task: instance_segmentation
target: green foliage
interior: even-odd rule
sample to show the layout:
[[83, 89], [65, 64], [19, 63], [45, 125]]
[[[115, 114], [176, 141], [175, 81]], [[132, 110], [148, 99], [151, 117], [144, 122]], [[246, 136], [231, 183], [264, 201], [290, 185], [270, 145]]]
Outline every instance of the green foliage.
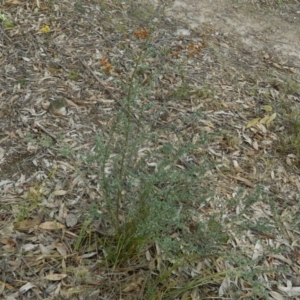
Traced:
[[[194, 201], [201, 203], [204, 190], [198, 185], [199, 179], [199, 169], [183, 170], [179, 168], [174, 164], [184, 152], [190, 150], [188, 145], [176, 152], [172, 144], [166, 144], [156, 152], [143, 158], [132, 168], [132, 162], [137, 160], [135, 156], [140, 146], [135, 143], [148, 137], [142, 132], [143, 137], [127, 144], [128, 154], [123, 161], [120, 147], [112, 148], [100, 136], [96, 139], [96, 143], [93, 154], [89, 154], [86, 159], [90, 170], [98, 170], [99, 181], [98, 188], [104, 193], [105, 206], [110, 213], [106, 216], [101, 216], [114, 227], [114, 239], [104, 243], [109, 261], [120, 260], [119, 256], [127, 257], [129, 253], [136, 253], [136, 248], [143, 247], [146, 242], [159, 242], [164, 250], [175, 255], [181, 251], [177, 240], [167, 238], [178, 230], [182, 233], [183, 244], [190, 249], [195, 248], [190, 235], [185, 229], [185, 225], [190, 217], [188, 210]], [[152, 170], [146, 164], [146, 158], [161, 155], [165, 158]], [[102, 175], [110, 168], [111, 173], [105, 176]], [[118, 176], [122, 170], [122, 177]], [[111, 250], [106, 248], [111, 245]], [[124, 220], [120, 224], [120, 219]], [[135, 248], [132, 244], [137, 244]]]
[[27, 219], [31, 216], [31, 213], [35, 211], [35, 210], [40, 204], [42, 200], [42, 194], [40, 191], [41, 186], [42, 185], [38, 184], [36, 186], [30, 189], [20, 203], [17, 214], [16, 220], [16, 224], [17, 226], [23, 221]]
[[191, 93], [190, 88], [187, 83], [183, 83], [174, 91], [172, 96], [176, 99], [180, 100], [187, 99], [191, 96]]
[[285, 130], [283, 133], [279, 135], [279, 140], [277, 144], [277, 151], [278, 151], [285, 154], [285, 155], [292, 154], [296, 154], [298, 161], [300, 157], [300, 125], [299, 108], [295, 107], [292, 108], [294, 109], [289, 108], [286, 110], [284, 114]]
[[42, 146], [40, 147], [47, 148], [48, 148], [54, 144], [53, 139], [47, 135], [44, 134], [43, 133], [39, 143]]
[[68, 76], [70, 80], [77, 81], [79, 78], [79, 74], [77, 70], [72, 70], [69, 74]]
[[[228, 237], [222, 233], [221, 224], [206, 226], [199, 223], [192, 233], [189, 228], [194, 205], [200, 205], [204, 202], [208, 191], [199, 184], [208, 164], [204, 162], [201, 166], [195, 164], [188, 167], [178, 167], [178, 163], [185, 155], [190, 155], [206, 142], [207, 136], [200, 137], [197, 142], [188, 141], [174, 143], [166, 141], [159, 147], [150, 147], [144, 154], [139, 151], [147, 145], [154, 145], [159, 138], [161, 132], [143, 130], [133, 121], [131, 112], [135, 109], [144, 109], [135, 101], [145, 96], [145, 89], [137, 78], [152, 67], [147, 62], [147, 57], [154, 57], [154, 49], [149, 49], [145, 40], [145, 45], [136, 57], [136, 62], [132, 74], [127, 83], [120, 86], [126, 91], [126, 97], [122, 101], [125, 109], [118, 111], [110, 127], [108, 136], [101, 135], [95, 136], [95, 144], [91, 152], [78, 154], [84, 161], [88, 169], [81, 174], [87, 172], [98, 178], [97, 189], [102, 192], [97, 207], [106, 213], [97, 215], [95, 206], [88, 214], [77, 243], [76, 250], [80, 249], [85, 244], [91, 247], [96, 240], [104, 252], [107, 266], [121, 267], [141, 256], [146, 248], [153, 243], [157, 243], [167, 256], [177, 260], [186, 256], [191, 257], [197, 254], [197, 258], [210, 256], [216, 254], [216, 245], [225, 243]], [[93, 222], [99, 222], [109, 228], [110, 235], [88, 237]], [[174, 94], [178, 99], [187, 97], [191, 95], [188, 85], [184, 84]], [[65, 156], [74, 157], [71, 149], [62, 150]], [[199, 117], [196, 112], [191, 118]], [[209, 238], [213, 238], [214, 242], [209, 242]], [[211, 253], [206, 253], [209, 248]], [[215, 238], [219, 233], [220, 237]]]
[[9, 29], [9, 28], [13, 28], [14, 27], [14, 23], [11, 20], [7, 19], [6, 15], [2, 13], [0, 13], [0, 21], [3, 22], [4, 26]]
[[125, 223], [122, 227], [119, 227], [112, 237], [106, 238], [101, 239], [100, 242], [106, 254], [106, 260], [108, 265], [111, 266], [118, 267], [130, 262], [133, 259], [139, 258], [142, 253], [141, 251], [148, 241], [145, 238], [145, 236], [139, 235], [137, 229], [137, 225], [135, 221], [130, 221]]
[[82, 2], [80, 1], [76, 1], [74, 4], [74, 10], [78, 12], [83, 14], [83, 13], [87, 12], [86, 11], [84, 7]]

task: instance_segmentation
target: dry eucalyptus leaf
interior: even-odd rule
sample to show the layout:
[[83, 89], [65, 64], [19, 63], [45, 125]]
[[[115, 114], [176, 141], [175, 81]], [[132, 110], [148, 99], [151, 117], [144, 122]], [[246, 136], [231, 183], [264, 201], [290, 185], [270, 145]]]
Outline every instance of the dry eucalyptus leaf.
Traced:
[[300, 287], [296, 286], [297, 287], [293, 287], [291, 281], [289, 280], [287, 280], [287, 285], [286, 287], [282, 285], [279, 285], [278, 288], [280, 291], [284, 292], [290, 297], [300, 296]]
[[57, 190], [52, 193], [54, 196], [62, 196], [67, 194], [67, 191], [65, 190]]
[[67, 274], [50, 274], [48, 275], [47, 275], [43, 278], [51, 281], [58, 281], [63, 279], [67, 277]]
[[23, 221], [19, 224], [18, 224], [17, 228], [20, 230], [27, 230], [33, 228], [39, 224], [41, 223], [42, 219], [43, 218], [39, 215], [37, 216], [33, 219], [29, 220], [25, 220]]
[[45, 222], [39, 225], [40, 230], [41, 229], [50, 230], [56, 230], [65, 228], [66, 227], [62, 224], [57, 222], [47, 221], [49, 222]]
[[50, 114], [57, 116], [65, 116], [67, 113], [67, 104], [66, 100], [62, 99], [59, 99], [51, 101], [49, 106], [47, 110]]
[[252, 145], [254, 149], [258, 151], [259, 149], [259, 148], [258, 144], [256, 140], [254, 140]]
[[61, 243], [53, 243], [52, 246], [55, 247], [60, 254], [60, 255], [65, 256], [67, 255], [67, 251], [68, 253], [66, 246]]
[[141, 277], [139, 278], [134, 282], [130, 283], [128, 286], [123, 289], [123, 292], [128, 292], [139, 291], [141, 289], [142, 283], [144, 280], [145, 279]]
[[67, 214], [66, 219], [66, 223], [67, 227], [72, 227], [76, 225], [78, 221], [78, 217], [74, 214], [70, 213], [71, 214]]
[[34, 283], [28, 282], [19, 289], [20, 294], [24, 294], [25, 293], [33, 288], [37, 287], [33, 284]]
[[46, 255], [50, 255], [51, 251], [49, 248], [41, 244], [39, 244], [39, 247], [42, 254]]
[[0, 160], [4, 157], [5, 151], [1, 146], [0, 149]]

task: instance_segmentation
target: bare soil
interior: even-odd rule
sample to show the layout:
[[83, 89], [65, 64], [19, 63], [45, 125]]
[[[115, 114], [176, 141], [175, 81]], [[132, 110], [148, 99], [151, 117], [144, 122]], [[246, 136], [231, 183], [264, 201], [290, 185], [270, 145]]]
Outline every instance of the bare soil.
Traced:
[[175, 17], [183, 22], [186, 22], [189, 28], [200, 31], [205, 26], [210, 26], [215, 29], [215, 34], [229, 39], [231, 43], [235, 43], [246, 50], [255, 54], [259, 58], [263, 57], [263, 53], [266, 52], [276, 56], [281, 61], [296, 67], [299, 69], [300, 47], [299, 41], [300, 29], [300, 3], [293, 1], [285, 2], [280, 5], [274, 1], [267, 2], [265, 1], [230, 1], [218, 0], [214, 1], [206, 0], [202, 1], [192, 0], [183, 1], [175, 0], [171, 6], [166, 11], [169, 16]]

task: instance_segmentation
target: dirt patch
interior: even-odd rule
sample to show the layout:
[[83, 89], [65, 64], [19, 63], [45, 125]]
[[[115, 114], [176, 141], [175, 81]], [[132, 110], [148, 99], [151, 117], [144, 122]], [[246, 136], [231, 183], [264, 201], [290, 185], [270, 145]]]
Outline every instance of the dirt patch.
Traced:
[[[34, 156], [35, 155], [25, 151], [24, 151], [19, 153], [15, 152], [10, 154], [6, 156], [6, 160], [5, 163], [1, 164], [1, 179], [10, 179], [18, 177], [22, 174], [29, 175], [29, 176], [39, 169], [33, 165], [32, 160]], [[5, 145], [4, 145], [6, 149], [9, 149], [9, 146]]]
[[273, 6], [264, 6], [263, 4], [247, 2], [235, 1], [186, 0], [184, 1], [176, 0], [171, 6], [166, 9], [166, 15], [176, 18], [184, 23], [188, 24], [189, 28], [195, 31], [200, 31], [203, 27], [208, 25], [215, 29], [215, 35], [225, 36], [236, 41], [249, 51], [253, 51], [260, 52], [265, 51], [274, 55], [283, 62], [287, 62], [299, 71], [300, 65], [299, 61], [300, 55], [300, 43], [299, 38], [300, 26], [300, 6], [299, 2], [294, 2], [288, 5], [276, 5], [273, 0]]

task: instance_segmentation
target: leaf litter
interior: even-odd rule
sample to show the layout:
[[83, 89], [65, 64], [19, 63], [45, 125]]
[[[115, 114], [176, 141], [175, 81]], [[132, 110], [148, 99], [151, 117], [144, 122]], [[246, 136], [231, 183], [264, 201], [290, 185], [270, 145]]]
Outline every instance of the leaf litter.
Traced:
[[[236, 275], [233, 282], [228, 274], [246, 260], [245, 270], [262, 269], [259, 279], [270, 299], [296, 299], [299, 295], [299, 231], [298, 205], [299, 183], [298, 156], [293, 153], [280, 153], [276, 151], [280, 135], [287, 125], [282, 115], [287, 104], [298, 108], [299, 68], [287, 54], [287, 45], [279, 55], [277, 41], [268, 51], [259, 43], [253, 46], [253, 40], [260, 37], [253, 23], [249, 42], [246, 35], [223, 31], [217, 24], [230, 23], [225, 14], [223, 21], [202, 22], [200, 27], [195, 25], [194, 15], [177, 1], [153, 6], [143, 2], [146, 10], [139, 10], [141, 2], [81, 1], [75, 2], [54, 0], [31, 2], [6, 1], [1, 9], [1, 45], [0, 62], [2, 71], [0, 77], [2, 89], [0, 93], [0, 142], [1, 266], [4, 275], [1, 280], [1, 293], [6, 299], [56, 297], [70, 300], [75, 293], [79, 299], [99, 299], [100, 295], [106, 299], [144, 299], [146, 271], [151, 269], [153, 274], [162, 274], [166, 264], [172, 264], [172, 259], [164, 256], [158, 244], [150, 246], [144, 254], [145, 258], [121, 269], [105, 268], [100, 263], [106, 255], [99, 245], [90, 247], [89, 251], [81, 254], [76, 244], [85, 225], [82, 218], [93, 202], [100, 201], [103, 196], [97, 187], [97, 176], [90, 170], [85, 177], [77, 171], [78, 167], [89, 169], [82, 158], [83, 153], [92, 152], [95, 145], [95, 134], [100, 132], [108, 141], [114, 121], [120, 110], [125, 112], [135, 125], [134, 130], [159, 131], [158, 144], [148, 143], [139, 150], [136, 164], [155, 148], [170, 142], [174, 144], [190, 140], [196, 144], [203, 135], [211, 136], [204, 145], [192, 153], [185, 154], [175, 163], [178, 168], [185, 170], [202, 165], [206, 155], [213, 166], [202, 176], [200, 184], [215, 191], [202, 205], [195, 204], [189, 230], [193, 231], [194, 224], [207, 220], [215, 213], [221, 213], [221, 229], [229, 237], [220, 252], [232, 251], [248, 259], [232, 262], [224, 256], [203, 259], [173, 270], [170, 294], [188, 283], [190, 288], [180, 294], [196, 300], [216, 296], [234, 299], [253, 299], [255, 287], [245, 277]], [[151, 41], [151, 51], [136, 73], [145, 92], [129, 111], [122, 99], [127, 95], [121, 87], [132, 73], [137, 56], [147, 38]], [[281, 14], [287, 31], [286, 39], [290, 38], [290, 30], [299, 19], [292, 1], [284, 7], [269, 4], [274, 11], [271, 20]], [[108, 237], [111, 230], [103, 225], [94, 224], [94, 232], [90, 236]], [[115, 153], [111, 153], [104, 170], [108, 174], [113, 173]], [[146, 163], [154, 173], [162, 157], [154, 156]], [[267, 2], [255, 1], [248, 7], [264, 11]], [[67, 144], [75, 156], [67, 158], [59, 148]], [[186, 12], [187, 21], [171, 14], [179, 8]], [[225, 7], [229, 12], [238, 11], [239, 5]], [[219, 226], [219, 222], [210, 222], [210, 231]], [[168, 14], [161, 19], [158, 14], [164, 11]], [[203, 15], [212, 11], [205, 7]], [[64, 104], [56, 108], [55, 102]], [[178, 70], [185, 73], [184, 79]], [[286, 97], [292, 102], [283, 102]]]

